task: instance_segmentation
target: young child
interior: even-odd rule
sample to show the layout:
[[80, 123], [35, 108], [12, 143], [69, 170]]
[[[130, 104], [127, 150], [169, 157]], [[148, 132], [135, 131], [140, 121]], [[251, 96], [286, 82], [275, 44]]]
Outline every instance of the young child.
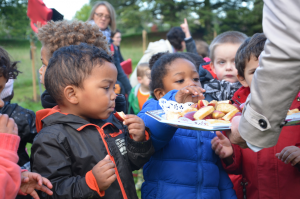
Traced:
[[[23, 166], [29, 161], [29, 157], [26, 151], [26, 143], [32, 143], [34, 138], [37, 134], [35, 124], [35, 113], [32, 111], [24, 108], [15, 103], [13, 105], [8, 101], [4, 102], [1, 100], [0, 104], [0, 108], [1, 114], [6, 114], [10, 117], [14, 119], [18, 127], [18, 134], [21, 138], [20, 143], [18, 149], [18, 154], [19, 158], [18, 165]], [[0, 47], [0, 94], [5, 86], [6, 82], [10, 79], [16, 79], [19, 73], [17, 69], [17, 62], [11, 61], [10, 56], [4, 48]]]
[[[212, 140], [212, 147], [222, 160], [222, 164], [227, 172], [233, 174], [242, 174], [242, 184], [235, 186], [235, 188], [238, 198], [257, 199], [271, 198], [275, 199], [296, 198], [300, 197], [297, 191], [300, 189], [300, 172], [299, 168], [300, 160], [300, 150], [299, 146], [300, 140], [300, 126], [288, 126], [283, 128], [277, 144], [273, 147], [263, 149], [256, 153], [249, 149], [243, 149], [238, 146], [230, 143], [229, 139], [222, 134], [218, 132], [216, 137]], [[242, 44], [237, 53], [236, 58], [236, 65], [238, 72], [238, 79], [244, 87], [240, 88], [234, 95], [233, 100], [238, 103], [244, 103], [250, 91], [246, 89], [251, 87], [252, 78], [259, 63], [258, 58], [260, 54], [263, 50], [266, 39], [263, 33], [253, 35], [251, 39]], [[296, 97], [292, 104], [291, 109], [300, 107], [300, 103]]]
[[[64, 21], [49, 22], [45, 25], [39, 29], [39, 31], [37, 35], [42, 44], [41, 53], [41, 57], [42, 65], [39, 70], [40, 76], [40, 82], [44, 85], [44, 75], [46, 71], [49, 60], [55, 51], [60, 48], [66, 46], [73, 45], [77, 45], [81, 43], [86, 43], [90, 45], [93, 45], [104, 50], [109, 54], [110, 54], [106, 40], [102, 33], [99, 31], [99, 27], [90, 25], [88, 22], [70, 21], [62, 20]], [[47, 90], [45, 90], [41, 97], [42, 106], [45, 108], [52, 108], [57, 105], [54, 99], [49, 94]], [[117, 95], [116, 102], [116, 110], [126, 112], [126, 101], [124, 95]], [[115, 92], [119, 94], [125, 94], [125, 90], [122, 84], [117, 81], [115, 88]]]
[[154, 151], [149, 135], [142, 120], [134, 115], [126, 115], [123, 123], [128, 126], [128, 130], [119, 122], [115, 119], [112, 124], [105, 121], [114, 110], [116, 95], [113, 90], [117, 79], [117, 70], [110, 56], [102, 49], [85, 44], [74, 46], [62, 47], [55, 52], [49, 62], [45, 76], [45, 86], [50, 95], [54, 98], [58, 105], [52, 109], [45, 109], [37, 112], [37, 130], [40, 131], [32, 147], [32, 170], [49, 179], [53, 185], [54, 198], [133, 198], [137, 198], [133, 180], [132, 171], [140, 168], [147, 162]]
[[191, 58], [184, 54], [180, 53], [167, 53], [159, 57], [152, 67], [150, 63], [151, 76], [150, 88], [153, 99], [148, 100], [141, 111], [138, 115], [144, 120], [146, 126], [150, 128], [152, 133], [151, 137], [155, 151], [149, 162], [143, 167], [145, 181], [142, 186], [142, 198], [146, 199], [159, 198], [192, 198], [225, 199], [236, 198], [232, 185], [228, 176], [222, 167], [220, 160], [211, 148], [211, 141], [216, 134], [209, 131], [200, 131], [180, 129], [161, 123], [145, 114], [148, 111], [161, 109], [158, 100], [162, 98], [183, 103], [188, 101], [197, 102], [201, 99], [204, 99], [203, 93], [204, 91], [201, 86], [198, 72]]
[[128, 98], [129, 105], [128, 112], [131, 114], [138, 114], [142, 108], [145, 102], [149, 99], [150, 95], [149, 85], [150, 81], [150, 74], [151, 72], [148, 63], [142, 63], [137, 66], [137, 77], [139, 84], [133, 88], [132, 89]]
[[235, 57], [237, 50], [242, 43], [247, 39], [246, 35], [240, 32], [234, 31], [229, 31], [223, 33], [219, 35], [214, 39], [210, 45], [210, 58], [211, 60], [210, 65], [212, 70], [216, 75], [218, 79], [213, 79], [205, 83], [204, 83], [203, 87], [206, 91], [205, 95], [205, 99], [209, 101], [214, 100], [222, 101], [223, 100], [230, 100], [237, 89], [238, 90], [241, 86], [237, 78], [237, 71], [235, 67]]

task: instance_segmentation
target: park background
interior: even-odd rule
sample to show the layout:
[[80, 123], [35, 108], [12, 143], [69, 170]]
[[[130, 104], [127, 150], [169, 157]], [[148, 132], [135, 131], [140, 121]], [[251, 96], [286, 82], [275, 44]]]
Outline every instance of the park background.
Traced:
[[[215, 36], [225, 31], [233, 30], [243, 32], [249, 36], [262, 31], [262, 18], [263, 0], [156, 0], [107, 0], [114, 6], [117, 16], [117, 28], [122, 32], [121, 52], [125, 60], [131, 57], [134, 68], [143, 54], [142, 31], [147, 30], [147, 46], [149, 42], [166, 38], [166, 33], [171, 27], [178, 26], [182, 23], [184, 18], [187, 18], [192, 35], [195, 40], [203, 40], [209, 44]], [[27, 15], [27, 0], [0, 0], [0, 46], [3, 46], [9, 53], [14, 61], [20, 61], [19, 65], [19, 69], [22, 73], [18, 76], [14, 83], [14, 97], [11, 103], [17, 103], [25, 108], [30, 109], [36, 112], [42, 108], [40, 100], [40, 95], [44, 88], [39, 82], [39, 78], [38, 70], [42, 64], [40, 60], [40, 52], [41, 44], [36, 38], [30, 27]], [[81, 9], [76, 12], [72, 20], [86, 21], [96, 0], [90, 0], [88, 4], [83, 5]], [[30, 49], [30, 41], [34, 42], [36, 46], [35, 53], [36, 88], [38, 97], [36, 101], [33, 100], [32, 63]], [[30, 145], [27, 146], [30, 154]]]

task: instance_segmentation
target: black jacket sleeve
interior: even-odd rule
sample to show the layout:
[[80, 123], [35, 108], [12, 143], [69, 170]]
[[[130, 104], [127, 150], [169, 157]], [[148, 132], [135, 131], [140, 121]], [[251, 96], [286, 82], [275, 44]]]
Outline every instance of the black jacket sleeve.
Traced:
[[[151, 138], [149, 138], [149, 140], [142, 142], [137, 142], [130, 138], [128, 133], [127, 132], [126, 141], [128, 156], [132, 170], [132, 171], [137, 170], [143, 167], [143, 165], [149, 161], [151, 157], [154, 153], [155, 152], [154, 148], [152, 144]], [[150, 131], [147, 127], [146, 130], [149, 134], [150, 136]]]
[[38, 193], [40, 198], [52, 199], [68, 199], [95, 198], [100, 197], [97, 192], [90, 189], [87, 184], [84, 176], [73, 176], [71, 169], [72, 165], [71, 160], [71, 156], [69, 156], [68, 147], [70, 147], [66, 138], [61, 136], [59, 133], [53, 133], [53, 129], [47, 131], [47, 127], [39, 133], [34, 142], [32, 148], [31, 157], [31, 161], [32, 171], [40, 174], [44, 177], [48, 178], [51, 182], [53, 186], [53, 195], [51, 196], [39, 191]]
[[113, 57], [114, 61], [115, 66], [116, 65], [118, 73], [117, 78], [118, 81], [123, 85], [125, 89], [125, 93], [129, 95], [132, 88], [130, 84], [129, 80], [126, 75], [120, 64], [120, 61], [118, 56], [117, 53], [114, 53]]
[[190, 38], [186, 40], [185, 39], [186, 47], [186, 51], [192, 53], [194, 53], [198, 55], [198, 54], [195, 43], [194, 39], [192, 37]]

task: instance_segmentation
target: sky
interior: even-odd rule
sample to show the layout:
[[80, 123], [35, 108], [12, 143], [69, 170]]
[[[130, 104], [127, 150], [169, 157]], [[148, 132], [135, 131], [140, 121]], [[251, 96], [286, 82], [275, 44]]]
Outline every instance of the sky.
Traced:
[[89, 3], [89, 0], [43, 0], [43, 1], [48, 8], [54, 8], [63, 15], [64, 15], [64, 19], [71, 20], [75, 15], [76, 11], [80, 10], [83, 5]]

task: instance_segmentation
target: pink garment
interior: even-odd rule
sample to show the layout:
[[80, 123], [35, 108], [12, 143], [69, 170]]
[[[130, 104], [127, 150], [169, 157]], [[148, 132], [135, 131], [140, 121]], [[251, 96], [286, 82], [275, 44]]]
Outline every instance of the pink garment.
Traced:
[[19, 136], [10, 134], [2, 133], [0, 133], [0, 188], [0, 199], [6, 199], [15, 198], [20, 188], [21, 180], [21, 170], [19, 166], [17, 164], [19, 157], [18, 159], [17, 151], [19, 146], [20, 138]]

